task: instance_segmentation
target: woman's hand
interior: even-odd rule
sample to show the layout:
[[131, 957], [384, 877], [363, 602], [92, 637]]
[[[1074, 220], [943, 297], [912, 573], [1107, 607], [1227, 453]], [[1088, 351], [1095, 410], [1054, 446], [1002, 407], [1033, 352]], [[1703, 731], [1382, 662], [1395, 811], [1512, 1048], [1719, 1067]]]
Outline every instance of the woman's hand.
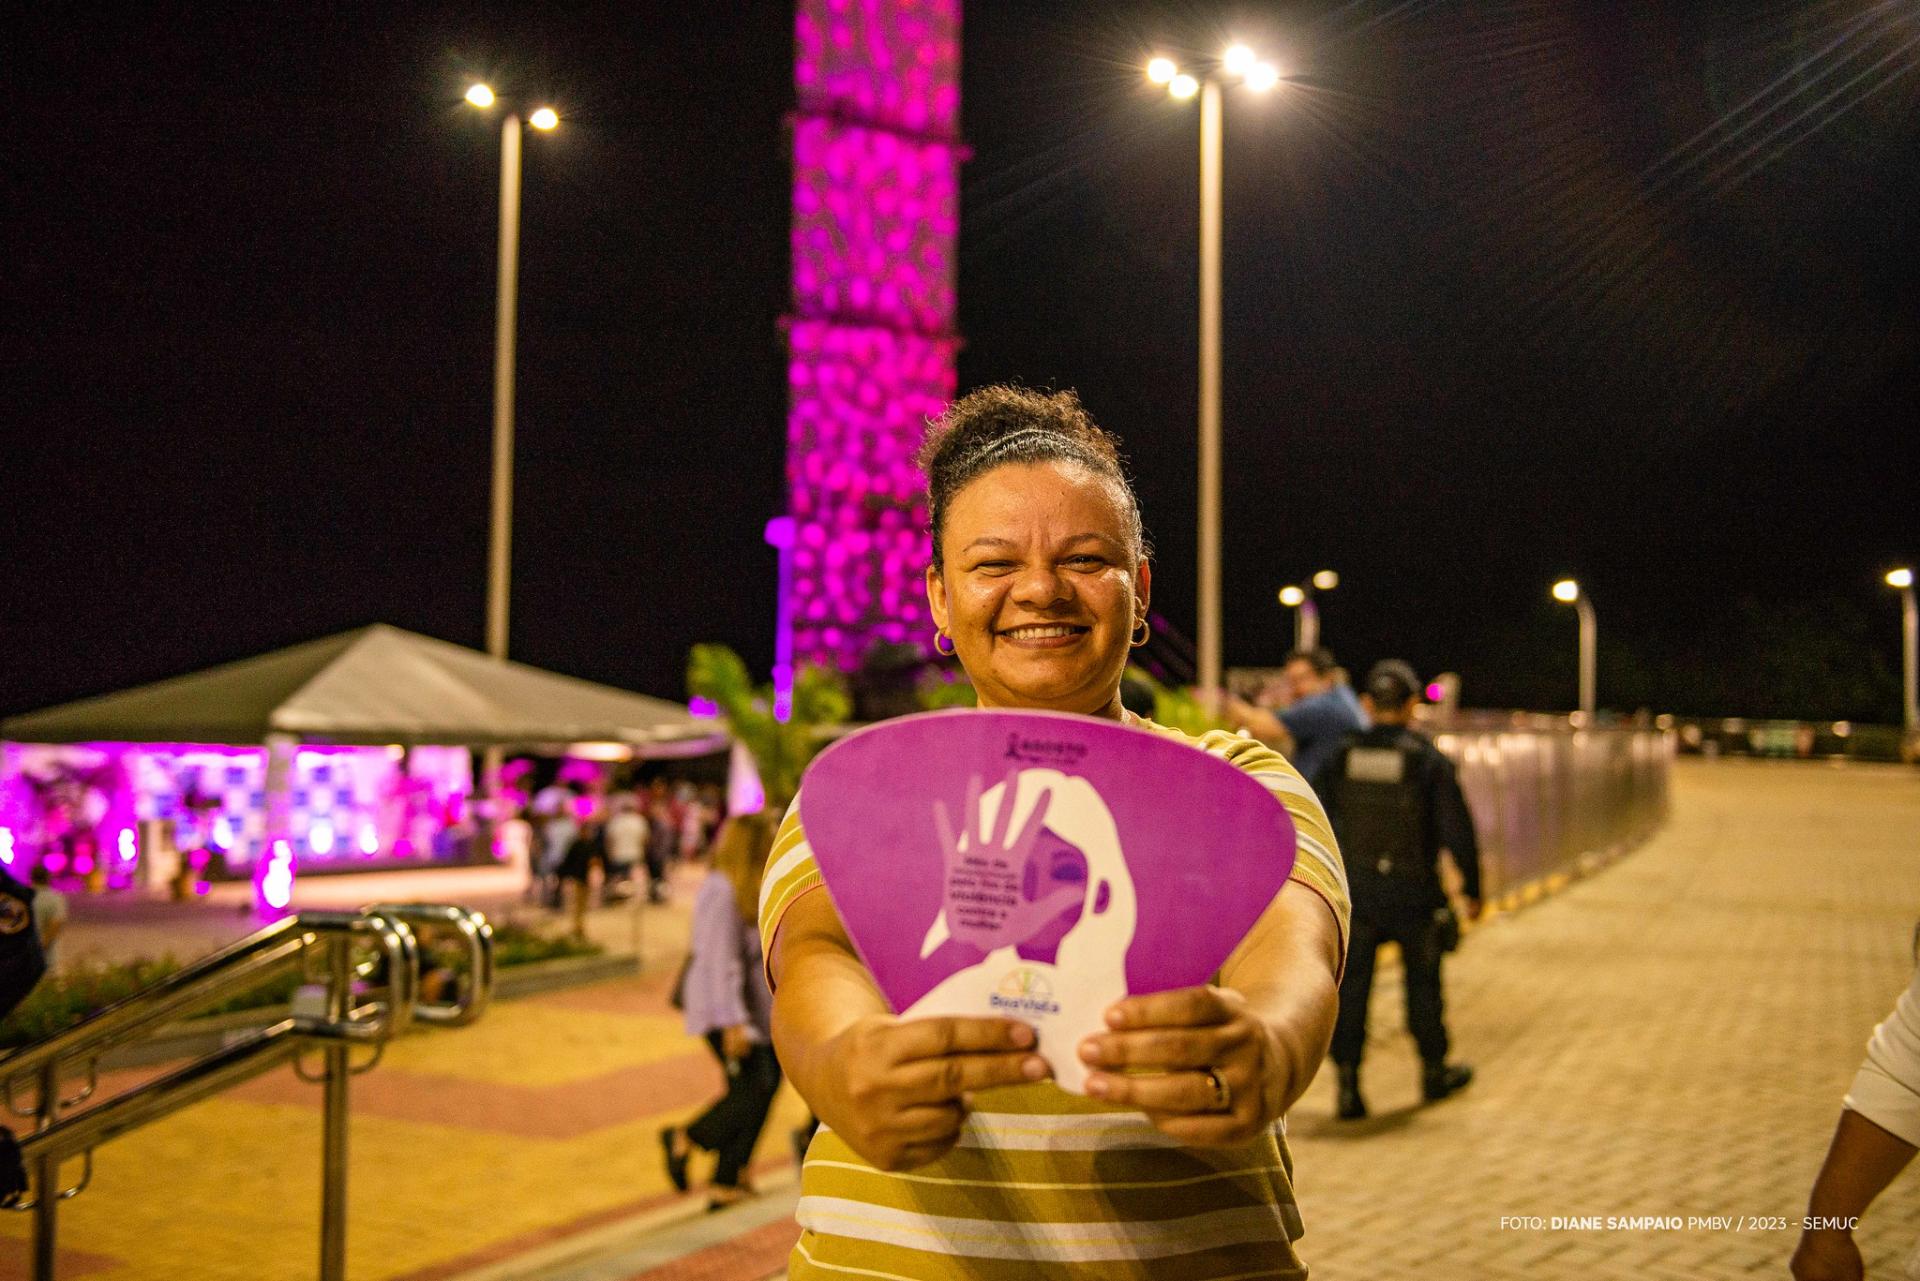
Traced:
[[[1284, 1052], [1272, 1028], [1252, 1011], [1242, 993], [1225, 987], [1201, 986], [1121, 999], [1107, 1011], [1108, 1032], [1086, 1038], [1079, 1047], [1082, 1060], [1096, 1069], [1086, 1080], [1091, 1097], [1140, 1108], [1158, 1130], [1191, 1146], [1233, 1146], [1252, 1141], [1281, 1115], [1287, 1101], [1294, 1097], [1293, 1057]], [[1215, 1077], [1224, 1089], [1227, 1105], [1223, 1108]], [[1128, 1068], [1152, 1075], [1124, 1075]]]
[[851, 1023], [823, 1047], [826, 1070], [816, 1078], [828, 1087], [811, 1099], [820, 1118], [870, 1164], [887, 1171], [909, 1170], [936, 1160], [956, 1144], [966, 1113], [965, 1095], [973, 1091], [1042, 1080], [1048, 1073], [1046, 1061], [1032, 1051], [1036, 1036], [1030, 1026], [1007, 1019], [951, 1017], [903, 1019], [887, 1014], [870, 1014]]

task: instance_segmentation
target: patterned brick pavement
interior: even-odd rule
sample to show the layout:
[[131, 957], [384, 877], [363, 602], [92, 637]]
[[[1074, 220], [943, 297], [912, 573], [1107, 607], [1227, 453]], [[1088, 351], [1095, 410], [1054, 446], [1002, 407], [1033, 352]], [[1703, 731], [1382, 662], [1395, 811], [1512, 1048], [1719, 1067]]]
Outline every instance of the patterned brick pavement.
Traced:
[[[703, 1043], [685, 1035], [665, 998], [685, 931], [684, 907], [664, 909], [651, 929], [644, 975], [498, 1004], [471, 1028], [409, 1036], [391, 1046], [378, 1069], [353, 1081], [349, 1272], [355, 1281], [433, 1281], [638, 1215], [674, 1217], [682, 1203], [662, 1172], [656, 1131], [695, 1115], [720, 1089], [722, 1076]], [[320, 1091], [282, 1070], [101, 1148], [92, 1187], [62, 1207], [60, 1276], [102, 1281], [290, 1281], [315, 1275], [318, 1247]], [[755, 1164], [760, 1171], [791, 1165], [786, 1135], [804, 1109], [788, 1089], [777, 1104]], [[27, 1276], [30, 1215], [0, 1215], [0, 1280]], [[691, 883], [681, 885], [681, 903], [691, 902]]]
[[[1374, 1119], [1336, 1127], [1329, 1082], [1318, 1081], [1290, 1121], [1308, 1232], [1301, 1248], [1321, 1279], [1782, 1277], [1795, 1234], [1778, 1230], [1553, 1230], [1553, 1216], [1798, 1216], [1865, 1038], [1905, 983], [1920, 894], [1920, 772], [1759, 762], [1681, 763], [1674, 824], [1640, 852], [1474, 934], [1448, 968], [1450, 1019], [1460, 1055], [1476, 1063], [1481, 1077], [1462, 1097], [1422, 1110], [1392, 966], [1382, 975], [1366, 1078]], [[695, 1110], [720, 1079], [699, 1045], [679, 1033], [662, 1001], [669, 966], [652, 965], [646, 977], [499, 1005], [475, 1028], [405, 1039], [356, 1090], [351, 1268], [355, 1281], [430, 1281], [658, 1218], [647, 1281], [761, 1281], [791, 1228], [743, 1213], [731, 1242], [688, 1220], [659, 1173], [654, 1130]], [[311, 1277], [317, 1245], [317, 1091], [269, 1077], [102, 1150], [95, 1185], [63, 1211], [63, 1275], [109, 1280]], [[1911, 1174], [1878, 1204], [1861, 1234], [1875, 1276], [1889, 1276], [1920, 1234], [1920, 1175]], [[0, 1216], [0, 1278], [24, 1276], [25, 1217]], [[764, 1142], [762, 1161], [778, 1164], [799, 1103], [787, 1094]], [[552, 1268], [552, 1278], [609, 1276], [602, 1261]], [[1501, 1228], [1501, 1216], [1548, 1219], [1545, 1227]]]
[[[1745, 1223], [1748, 1218], [1798, 1220], [1866, 1037], [1909, 979], [1911, 934], [1920, 911], [1920, 772], [1892, 767], [1681, 761], [1673, 824], [1644, 849], [1533, 907], [1490, 922], [1447, 965], [1448, 1016], [1458, 1055], [1476, 1064], [1480, 1076], [1466, 1093], [1437, 1107], [1419, 1109], [1415, 1052], [1403, 1026], [1397, 976], [1385, 975], [1376, 991], [1364, 1085], [1376, 1116], [1358, 1124], [1334, 1124], [1329, 1070], [1297, 1108], [1290, 1124], [1308, 1233], [1301, 1248], [1318, 1278], [1655, 1278], [1782, 1277], [1798, 1232]], [[1920, 1176], [1912, 1172], [1877, 1204], [1860, 1234], [1873, 1276], [1892, 1276], [1920, 1236]], [[1738, 1216], [1741, 1229], [1553, 1230], [1551, 1219], [1590, 1216]], [[1501, 1228], [1502, 1216], [1546, 1218], [1547, 1227]]]

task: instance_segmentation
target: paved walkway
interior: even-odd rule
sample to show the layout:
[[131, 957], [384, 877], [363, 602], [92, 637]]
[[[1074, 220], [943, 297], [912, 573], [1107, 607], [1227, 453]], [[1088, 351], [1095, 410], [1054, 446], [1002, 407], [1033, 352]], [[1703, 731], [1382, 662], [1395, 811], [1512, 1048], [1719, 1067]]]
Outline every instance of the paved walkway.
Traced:
[[[1784, 1276], [1809, 1188], [1871, 1028], [1889, 1010], [1911, 973], [1910, 941], [1920, 910], [1920, 771], [1895, 767], [1681, 762], [1673, 824], [1645, 848], [1543, 903], [1492, 922], [1448, 962], [1449, 1018], [1459, 1056], [1477, 1064], [1480, 1078], [1461, 1097], [1419, 1110], [1415, 1050], [1401, 1026], [1400, 992], [1390, 979], [1376, 991], [1364, 1085], [1376, 1116], [1363, 1124], [1333, 1124], [1329, 1070], [1295, 1111], [1291, 1126], [1308, 1234], [1300, 1245], [1316, 1276], [1331, 1278], [1695, 1278]], [[1920, 1171], [1913, 1171], [1877, 1204], [1860, 1234], [1873, 1276], [1892, 1276], [1920, 1236]], [[1737, 1220], [1728, 1228], [1556, 1229], [1552, 1220], [1613, 1215]]]
[[[1290, 1121], [1308, 1234], [1300, 1246], [1319, 1278], [1696, 1278], [1782, 1276], [1796, 1235], [1765, 1221], [1796, 1222], [1866, 1036], [1906, 982], [1920, 895], [1920, 771], [1733, 761], [1680, 764], [1673, 826], [1641, 851], [1538, 905], [1489, 923], [1448, 965], [1451, 1021], [1459, 1051], [1481, 1074], [1463, 1097], [1423, 1110], [1392, 974], [1382, 976], [1366, 1079], [1374, 1120], [1335, 1126], [1329, 1082], [1318, 1082]], [[788, 1092], [760, 1152], [772, 1194], [752, 1212], [707, 1219], [666, 1189], [653, 1133], [696, 1109], [720, 1082], [703, 1048], [680, 1033], [662, 998], [672, 967], [656, 962], [641, 977], [500, 1005], [474, 1028], [410, 1037], [355, 1088], [351, 1273], [356, 1281], [441, 1281], [462, 1276], [758, 1281], [774, 1271], [792, 1230], [782, 1219], [785, 1134], [800, 1108]], [[94, 1186], [63, 1209], [62, 1279], [312, 1277], [317, 1240], [318, 1091], [280, 1074], [102, 1149]], [[1877, 1205], [1862, 1233], [1872, 1275], [1889, 1276], [1920, 1234], [1920, 1173], [1912, 1173]], [[1555, 1229], [1554, 1217], [1678, 1216], [1681, 1228]], [[0, 1215], [0, 1277], [24, 1276], [25, 1217]], [[1739, 1229], [1687, 1226], [1696, 1215], [1738, 1218]], [[647, 935], [660, 944], [685, 927], [664, 921]]]

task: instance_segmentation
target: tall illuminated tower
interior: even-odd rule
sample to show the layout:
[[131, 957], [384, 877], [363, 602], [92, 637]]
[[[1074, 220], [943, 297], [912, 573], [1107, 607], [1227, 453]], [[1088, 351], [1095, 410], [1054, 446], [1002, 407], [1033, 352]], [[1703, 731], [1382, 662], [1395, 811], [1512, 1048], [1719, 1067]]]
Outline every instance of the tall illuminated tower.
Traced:
[[775, 680], [784, 697], [796, 663], [819, 662], [850, 671], [870, 645], [881, 641], [930, 643], [931, 627], [920, 577], [928, 559], [927, 517], [912, 454], [955, 390], [955, 263], [959, 213], [959, 0], [797, 0], [795, 76], [798, 106], [793, 126], [792, 271], [791, 311], [785, 322], [789, 361], [788, 516], [769, 525], [768, 539], [782, 550]]

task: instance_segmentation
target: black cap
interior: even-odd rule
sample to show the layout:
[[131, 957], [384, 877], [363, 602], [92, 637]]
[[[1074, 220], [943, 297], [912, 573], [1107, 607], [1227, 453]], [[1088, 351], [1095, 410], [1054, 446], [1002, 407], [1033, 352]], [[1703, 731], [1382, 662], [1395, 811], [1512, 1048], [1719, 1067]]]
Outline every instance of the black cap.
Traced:
[[1375, 664], [1368, 672], [1363, 690], [1382, 706], [1396, 707], [1421, 694], [1421, 685], [1412, 667], [1400, 659], [1386, 659]]

